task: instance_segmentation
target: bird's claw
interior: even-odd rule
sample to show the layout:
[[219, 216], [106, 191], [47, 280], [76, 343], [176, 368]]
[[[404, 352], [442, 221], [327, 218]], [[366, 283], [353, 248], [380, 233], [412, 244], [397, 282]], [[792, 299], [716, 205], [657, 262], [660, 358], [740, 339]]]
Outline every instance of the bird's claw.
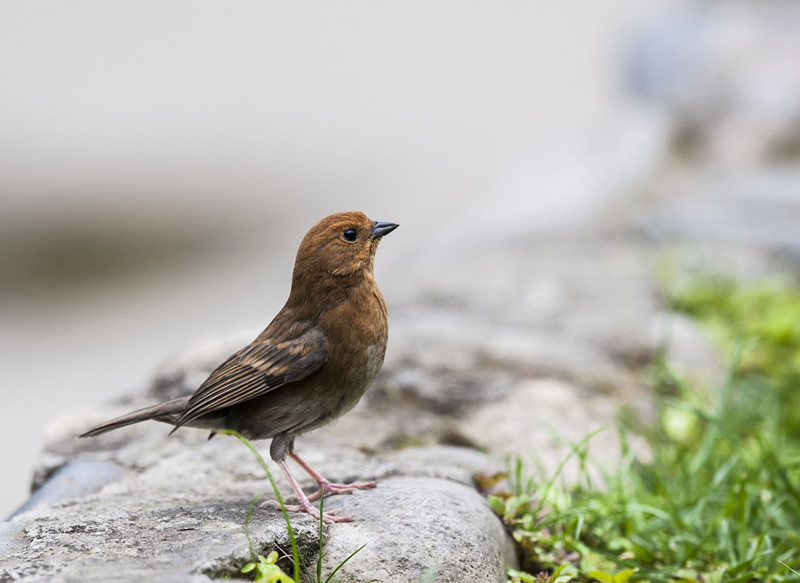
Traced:
[[318, 499], [322, 496], [323, 491], [326, 497], [339, 494], [351, 494], [359, 490], [375, 488], [377, 486], [377, 482], [341, 484], [324, 481], [320, 483], [320, 488], [307, 497], [310, 502]]
[[[301, 503], [296, 505], [290, 505], [284, 504], [283, 507], [289, 512], [303, 512], [307, 513], [319, 521], [321, 517], [324, 523], [349, 522], [353, 520], [351, 517], [343, 516], [334, 516], [339, 510], [337, 509], [320, 513], [319, 509], [310, 504], [305, 505]], [[275, 500], [267, 500], [260, 505], [263, 507], [268, 506], [280, 510], [282, 506]]]

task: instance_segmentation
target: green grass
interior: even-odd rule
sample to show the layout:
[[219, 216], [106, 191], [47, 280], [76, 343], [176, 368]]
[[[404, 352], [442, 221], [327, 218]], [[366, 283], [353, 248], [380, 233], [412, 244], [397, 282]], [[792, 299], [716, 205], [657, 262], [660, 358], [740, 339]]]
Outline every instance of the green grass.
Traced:
[[[630, 422], [619, 425], [622, 464], [615, 468], [599, 468], [604, 484], [594, 484], [587, 469], [592, 463], [586, 452], [590, 437], [575, 446], [571, 455], [579, 457], [584, 472], [576, 485], [562, 486], [558, 474], [545, 481], [529, 475], [518, 461], [509, 468], [510, 491], [489, 500], [512, 530], [522, 552], [522, 571], [509, 573], [512, 581], [535, 582], [597, 581], [615, 583], [627, 581], [736, 583], [800, 581], [800, 324], [800, 290], [773, 283], [747, 285], [708, 277], [675, 289], [670, 299], [673, 309], [695, 316], [717, 341], [730, 369], [722, 387], [691, 387], [658, 359], [653, 368], [658, 420], [648, 427]], [[639, 456], [629, 445], [634, 439], [647, 443], [648, 456]]]

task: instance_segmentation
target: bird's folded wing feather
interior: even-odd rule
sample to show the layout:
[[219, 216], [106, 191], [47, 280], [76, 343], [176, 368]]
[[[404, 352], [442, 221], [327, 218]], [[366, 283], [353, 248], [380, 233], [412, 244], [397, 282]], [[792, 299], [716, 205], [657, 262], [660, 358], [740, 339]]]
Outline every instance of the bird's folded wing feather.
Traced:
[[205, 414], [250, 400], [288, 383], [302, 380], [321, 368], [327, 359], [327, 341], [322, 333], [314, 327], [299, 337], [278, 343], [258, 342], [250, 345], [237, 352], [216, 369], [191, 397], [184, 411], [175, 424], [174, 430]]

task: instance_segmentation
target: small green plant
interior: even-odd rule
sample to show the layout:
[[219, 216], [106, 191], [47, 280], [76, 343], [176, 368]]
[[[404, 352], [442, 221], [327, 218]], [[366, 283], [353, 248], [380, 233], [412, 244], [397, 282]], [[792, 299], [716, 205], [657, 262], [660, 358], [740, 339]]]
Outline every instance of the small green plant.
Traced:
[[[690, 313], [713, 330], [730, 362], [727, 380], [715, 392], [699, 391], [682, 380], [658, 358], [654, 366], [657, 419], [655, 425], [620, 424], [621, 464], [613, 469], [598, 467], [604, 483], [598, 488], [585, 469], [576, 484], [565, 487], [555, 481], [559, 473], [545, 481], [528, 476], [519, 460], [510, 465], [508, 473], [509, 491], [490, 498], [491, 505], [513, 531], [521, 553], [523, 570], [509, 573], [510, 581], [529, 583], [567, 574], [576, 582], [618, 583], [640, 581], [659, 583], [778, 583], [800, 580], [800, 326], [800, 291], [790, 288], [701, 281], [698, 288], [685, 287], [671, 299], [674, 307]], [[646, 443], [649, 461], [642, 461], [629, 445], [633, 436]], [[573, 447], [572, 455], [584, 461], [589, 437]]]
[[278, 557], [277, 551], [272, 551], [266, 558], [260, 555], [257, 558], [257, 562], [251, 562], [245, 565], [240, 571], [245, 574], [255, 570], [255, 577], [254, 581], [257, 583], [296, 583], [293, 579], [284, 573], [276, 564]]

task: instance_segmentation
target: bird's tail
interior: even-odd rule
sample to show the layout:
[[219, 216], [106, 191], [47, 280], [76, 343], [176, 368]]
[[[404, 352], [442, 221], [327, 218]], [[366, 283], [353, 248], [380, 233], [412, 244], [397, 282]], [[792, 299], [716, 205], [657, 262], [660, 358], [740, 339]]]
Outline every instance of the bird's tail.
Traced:
[[153, 406], [139, 409], [103, 423], [80, 435], [79, 437], [87, 437], [94, 436], [122, 427], [148, 420], [154, 420], [174, 424], [180, 416], [184, 409], [189, 397], [183, 397]]

